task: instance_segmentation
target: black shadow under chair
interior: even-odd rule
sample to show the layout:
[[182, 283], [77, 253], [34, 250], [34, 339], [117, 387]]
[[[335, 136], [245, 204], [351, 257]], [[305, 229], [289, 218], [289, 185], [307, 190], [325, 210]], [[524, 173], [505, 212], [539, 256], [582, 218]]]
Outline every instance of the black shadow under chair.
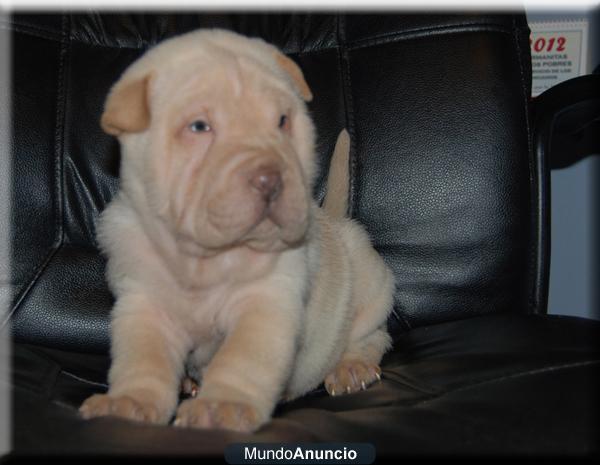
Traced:
[[[379, 456], [497, 454], [586, 455], [598, 451], [596, 401], [598, 391], [600, 321], [546, 315], [549, 260], [549, 224], [548, 165], [536, 121], [547, 129], [548, 121], [531, 111], [531, 74], [527, 24], [523, 14], [143, 14], [82, 14], [15, 14], [2, 27], [12, 30], [12, 276], [1, 292], [12, 293], [12, 305], [3, 325], [12, 332], [13, 445], [15, 454], [82, 454], [221, 455], [227, 443], [244, 441], [279, 442], [348, 441], [373, 443]], [[143, 425], [110, 417], [83, 422], [76, 410], [88, 395], [106, 390], [111, 298], [104, 279], [105, 262], [95, 242], [95, 220], [118, 188], [119, 147], [116, 139], [103, 133], [98, 122], [107, 92], [123, 70], [149, 47], [167, 37], [205, 26], [227, 28], [275, 43], [300, 64], [315, 97], [309, 108], [318, 130], [318, 154], [321, 168], [314, 195], [322, 200], [328, 163], [338, 132], [346, 126], [351, 134], [351, 215], [366, 226], [376, 248], [393, 269], [397, 280], [394, 311], [389, 323], [395, 346], [383, 361], [383, 381], [362, 393], [331, 398], [320, 388], [304, 398], [278, 407], [274, 420], [253, 435]]]

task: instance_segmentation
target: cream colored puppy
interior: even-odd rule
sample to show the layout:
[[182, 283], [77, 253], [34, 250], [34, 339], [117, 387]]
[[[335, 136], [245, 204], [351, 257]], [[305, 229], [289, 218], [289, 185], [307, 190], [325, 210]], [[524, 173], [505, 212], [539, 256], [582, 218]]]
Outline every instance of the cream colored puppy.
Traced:
[[[79, 409], [84, 418], [114, 415], [151, 423], [168, 423], [175, 412], [175, 425], [253, 431], [268, 421], [278, 400], [299, 397], [323, 382], [331, 395], [356, 392], [380, 378], [379, 361], [391, 342], [384, 325], [392, 306], [393, 277], [360, 225], [344, 217], [346, 209], [349, 139], [345, 131], [339, 138], [329, 177], [329, 192], [323, 210], [311, 198], [314, 170], [314, 129], [304, 102], [313, 98], [298, 66], [274, 47], [259, 39], [251, 39], [223, 30], [201, 30], [168, 40], [152, 49], [126, 70], [109, 94], [102, 119], [103, 130], [118, 137], [122, 148], [121, 189], [98, 220], [98, 239], [108, 258], [107, 279], [116, 298], [111, 324], [112, 354], [108, 394], [90, 396]], [[199, 394], [178, 404], [179, 386], [186, 373], [200, 382]]]

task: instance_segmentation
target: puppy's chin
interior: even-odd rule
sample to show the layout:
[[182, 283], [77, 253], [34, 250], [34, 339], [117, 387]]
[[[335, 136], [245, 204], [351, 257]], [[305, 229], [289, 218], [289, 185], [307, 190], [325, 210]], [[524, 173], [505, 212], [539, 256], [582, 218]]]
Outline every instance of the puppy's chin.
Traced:
[[258, 252], [273, 253], [300, 246], [305, 241], [308, 229], [308, 220], [301, 221], [290, 225], [279, 225], [269, 216], [265, 216], [242, 232], [235, 234], [232, 230], [225, 233], [206, 236], [190, 234], [180, 230], [175, 231], [177, 246], [181, 253], [192, 256], [203, 257], [215, 256], [221, 252], [238, 247], [247, 247]]
[[257, 252], [279, 252], [300, 246], [305, 240], [308, 229], [308, 221], [305, 221], [301, 224], [287, 225], [281, 226], [277, 224], [269, 217], [267, 217], [248, 233], [240, 242], [240, 243]]

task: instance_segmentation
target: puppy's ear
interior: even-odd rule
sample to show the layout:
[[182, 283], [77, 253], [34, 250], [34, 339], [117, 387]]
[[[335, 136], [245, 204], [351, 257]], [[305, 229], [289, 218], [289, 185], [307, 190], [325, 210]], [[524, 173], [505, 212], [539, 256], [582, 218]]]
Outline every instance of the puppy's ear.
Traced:
[[127, 79], [117, 82], [111, 90], [106, 100], [104, 112], [101, 118], [101, 127], [106, 133], [117, 136], [123, 133], [134, 132], [140, 132], [144, 130], [149, 126], [150, 120], [150, 114], [148, 100], [148, 84], [151, 76], [147, 75], [133, 80]]
[[305, 80], [302, 72], [299, 66], [292, 60], [285, 55], [277, 51], [276, 59], [279, 66], [289, 75], [299, 91], [301, 96], [305, 101], [310, 102], [313, 97], [311, 90]]

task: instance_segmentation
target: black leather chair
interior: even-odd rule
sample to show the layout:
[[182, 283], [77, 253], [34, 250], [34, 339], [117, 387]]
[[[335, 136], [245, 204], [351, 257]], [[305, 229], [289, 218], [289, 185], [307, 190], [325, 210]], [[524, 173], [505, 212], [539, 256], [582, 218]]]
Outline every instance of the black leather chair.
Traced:
[[[584, 455], [598, 451], [595, 398], [598, 392], [600, 321], [546, 315], [549, 255], [548, 170], [543, 151], [534, 147], [534, 125], [530, 113], [530, 62], [527, 25], [522, 14], [470, 14], [425, 15], [403, 14], [79, 14], [13, 15], [11, 21], [13, 62], [12, 213], [12, 276], [2, 293], [12, 292], [12, 308], [3, 325], [12, 331], [13, 454], [84, 454], [221, 455], [226, 443], [243, 441], [268, 442], [356, 441], [374, 443], [379, 457], [393, 455], [505, 454]], [[149, 426], [112, 418], [81, 421], [76, 409], [89, 394], [105, 391], [109, 341], [108, 324], [112, 298], [104, 282], [104, 261], [95, 244], [94, 222], [118, 187], [119, 145], [100, 130], [99, 117], [107, 90], [128, 64], [161, 39], [200, 27], [224, 27], [274, 42], [299, 63], [316, 98], [309, 106], [318, 130], [318, 153], [322, 168], [327, 166], [338, 131], [347, 126], [351, 135], [351, 212], [367, 228], [377, 249], [396, 272], [397, 290], [390, 325], [395, 347], [383, 360], [383, 381], [362, 393], [331, 398], [320, 388], [304, 398], [278, 407], [274, 420], [252, 436], [220, 431], [181, 430], [170, 426]], [[321, 168], [314, 195], [322, 200], [326, 170]]]

